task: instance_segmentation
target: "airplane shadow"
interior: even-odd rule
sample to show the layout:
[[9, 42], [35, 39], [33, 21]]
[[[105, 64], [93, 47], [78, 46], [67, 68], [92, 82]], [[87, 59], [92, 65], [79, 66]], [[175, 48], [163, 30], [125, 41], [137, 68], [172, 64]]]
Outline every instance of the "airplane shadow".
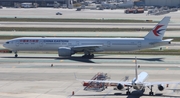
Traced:
[[[16, 59], [23, 59], [21, 58], [30, 59], [47, 59], [62, 60], [70, 60], [79, 62], [92, 63], [98, 63], [92, 60], [120, 60], [118, 61], [123, 60], [134, 60], [135, 58], [134, 57], [130, 58], [119, 58], [121, 57], [118, 58], [114, 57], [116, 58], [110, 57], [112, 58], [106, 57], [108, 58], [102, 57], [96, 57], [92, 59], [83, 58], [78, 56], [72, 56], [71, 58], [67, 58], [55, 57], [19, 57]], [[152, 61], [164, 62], [164, 59], [163, 61], [164, 58], [137, 58], [137, 60], [147, 61], [151, 61], [154, 62]], [[16, 58], [14, 57], [0, 57], [3, 58]]]
[[92, 59], [87, 59], [80, 57], [75, 57], [67, 58], [53, 57], [16, 57], [18, 58], [12, 57], [0, 57], [3, 58], [9, 58], [22, 59], [48, 59], [61, 60], [70, 60], [79, 62], [92, 63], [97, 63], [91, 60]]
[[[137, 60], [150, 61], [155, 61], [164, 62], [164, 59], [163, 61], [164, 58], [137, 58]], [[135, 60], [134, 56], [133, 58], [92, 58], [95, 59], [106, 59], [119, 60]]]
[[80, 57], [72, 57], [70, 58], [57, 58], [54, 60], [70, 60], [79, 62], [90, 63], [97, 63], [91, 60], [93, 59], [88, 59]]
[[[151, 96], [147, 94], [143, 94], [143, 92], [141, 91], [134, 91], [129, 95], [124, 94], [120, 93], [108, 94], [100, 94], [86, 95], [73, 95], [76, 96], [80, 96], [78, 97], [83, 96], [81, 97], [90, 96], [128, 96], [125, 98], [140, 98], [142, 96]], [[168, 95], [164, 95], [160, 93], [157, 93], [151, 97], [158, 97], [156, 96], [161, 97], [178, 97], [179, 98], [180, 96], [174, 96]]]
[[[80, 62], [93, 63], [98, 63], [92, 60], [120, 60], [118, 61], [123, 60], [133, 60], [136, 58], [106, 58], [102, 57], [104, 58], [100, 57], [96, 57], [92, 59], [90, 59], [79, 57], [73, 57], [69, 58], [56, 58], [56, 60], [66, 60], [64, 59], [71, 60]], [[164, 62], [164, 59], [163, 61], [164, 58], [137, 58], [137, 60], [148, 61], [153, 61], [151, 62], [155, 61]]]

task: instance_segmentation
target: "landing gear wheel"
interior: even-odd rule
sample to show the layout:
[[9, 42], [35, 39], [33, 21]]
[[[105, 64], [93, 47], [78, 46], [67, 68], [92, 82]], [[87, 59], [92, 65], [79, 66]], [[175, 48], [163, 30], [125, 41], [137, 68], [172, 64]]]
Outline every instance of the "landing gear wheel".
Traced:
[[150, 94], [151, 96], [155, 94], [153, 92], [149, 92], [149, 96]]
[[131, 94], [129, 90], [128, 92], [127, 90], [126, 95], [130, 95]]
[[84, 58], [90, 59], [94, 58], [94, 54], [87, 54], [89, 55], [86, 54], [81, 57]]
[[18, 56], [17, 51], [13, 51], [15, 55], [15, 58], [19, 57]]
[[150, 88], [149, 96], [150, 94], [151, 96], [155, 94], [152, 92], [152, 89], [153, 85], [151, 85]]
[[94, 54], [91, 54], [90, 57], [90, 59], [94, 58]]
[[130, 95], [131, 94], [129, 90], [130, 89], [129, 85], [127, 89], [126, 95]]
[[142, 89], [142, 92], [145, 92], [145, 89]]
[[15, 54], [15, 58], [19, 57], [17, 56], [19, 55]]

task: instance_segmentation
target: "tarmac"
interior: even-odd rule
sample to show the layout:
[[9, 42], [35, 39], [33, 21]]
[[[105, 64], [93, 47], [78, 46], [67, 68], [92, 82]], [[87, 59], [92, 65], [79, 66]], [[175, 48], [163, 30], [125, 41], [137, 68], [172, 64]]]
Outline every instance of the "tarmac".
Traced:
[[[4, 54], [0, 53], [0, 88], [1, 86], [0, 93], [0, 97], [3, 98], [64, 98], [94, 98], [92, 97], [101, 98], [122, 98], [126, 97], [131, 98], [149, 98], [154, 97], [159, 98], [163, 97], [172, 98], [179, 98], [180, 96], [178, 91], [174, 92], [169, 89], [180, 89], [180, 85], [174, 84], [170, 84], [168, 88], [161, 92], [157, 88], [157, 86], [154, 86], [153, 90], [156, 94], [153, 96], [148, 96], [149, 90], [147, 87], [143, 95], [136, 91], [131, 91], [133, 92], [130, 96], [125, 95], [125, 91], [113, 90], [113, 87], [109, 87], [105, 90], [101, 92], [89, 92], [83, 90], [82, 81], [77, 81], [74, 76], [74, 72], [78, 78], [87, 80], [92, 78], [96, 73], [101, 72], [106, 73], [111, 76], [111, 80], [122, 81], [125, 76], [129, 76], [129, 80], [133, 79], [134, 75], [134, 65], [135, 67], [134, 59], [134, 55], [96, 55], [96, 58], [89, 60], [89, 62], [85, 59], [80, 58], [81, 53], [77, 55], [71, 59], [60, 58], [55, 54], [29, 54], [19, 53], [19, 58], [13, 58], [14, 54], [10, 54], [8, 53]], [[180, 82], [179, 80], [180, 60], [179, 62], [180, 56], [168, 56], [160, 55], [155, 57], [152, 55], [136, 55], [137, 57], [138, 65], [140, 65], [138, 72], [145, 71], [149, 73], [149, 77], [148, 82], [153, 81], [163, 82], [167, 81], [176, 82]], [[71, 96], [74, 90], [75, 95]], [[53, 64], [53, 67], [50, 65]]]

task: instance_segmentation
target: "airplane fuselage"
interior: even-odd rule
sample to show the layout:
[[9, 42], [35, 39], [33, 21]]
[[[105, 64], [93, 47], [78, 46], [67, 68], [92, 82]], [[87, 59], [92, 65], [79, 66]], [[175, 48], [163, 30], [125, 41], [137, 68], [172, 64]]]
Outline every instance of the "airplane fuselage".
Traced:
[[75, 46], [93, 45], [101, 45], [103, 46], [98, 48], [93, 52], [110, 51], [128, 51], [139, 50], [141, 49], [154, 47], [156, 46], [150, 43], [154, 43], [153, 42], [152, 40], [146, 40], [143, 38], [59, 38], [33, 37], [21, 37], [23, 38], [19, 38], [13, 39], [8, 41], [8, 44], [4, 44], [4, 48], [5, 47], [13, 51], [51, 51], [57, 51], [59, 47], [68, 47], [72, 48]]
[[134, 84], [132, 85], [134, 89], [141, 90], [142, 90], [146, 87], [142, 84], [148, 79], [148, 73], [146, 72], [142, 72], [138, 75], [138, 79], [136, 81], [135, 77], [132, 82]]

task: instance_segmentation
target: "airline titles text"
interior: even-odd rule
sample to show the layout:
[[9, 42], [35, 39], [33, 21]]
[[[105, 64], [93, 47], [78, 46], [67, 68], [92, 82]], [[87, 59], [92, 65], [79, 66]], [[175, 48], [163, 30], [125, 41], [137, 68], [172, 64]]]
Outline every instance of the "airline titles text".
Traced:
[[44, 42], [70, 42], [67, 40], [44, 40]]

